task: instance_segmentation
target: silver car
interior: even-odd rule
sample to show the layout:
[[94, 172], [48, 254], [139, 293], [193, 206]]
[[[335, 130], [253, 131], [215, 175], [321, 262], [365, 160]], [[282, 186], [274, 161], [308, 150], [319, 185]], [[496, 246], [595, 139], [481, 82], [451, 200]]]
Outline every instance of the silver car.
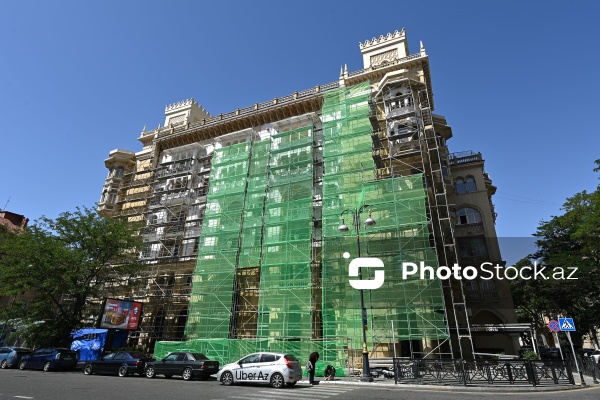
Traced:
[[302, 372], [300, 362], [291, 354], [263, 352], [248, 355], [236, 362], [225, 365], [221, 368], [217, 374], [217, 379], [224, 385], [228, 386], [240, 382], [247, 382], [268, 383], [274, 388], [281, 388], [285, 385], [289, 386], [293, 386], [302, 379]]

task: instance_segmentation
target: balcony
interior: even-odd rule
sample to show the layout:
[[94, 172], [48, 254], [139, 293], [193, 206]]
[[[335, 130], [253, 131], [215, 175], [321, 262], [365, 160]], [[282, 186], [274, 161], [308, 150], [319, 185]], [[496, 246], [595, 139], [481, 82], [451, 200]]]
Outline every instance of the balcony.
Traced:
[[498, 292], [495, 290], [466, 290], [465, 292], [466, 300], [468, 301], [475, 302], [498, 301]]
[[484, 234], [484, 230], [483, 223], [479, 222], [480, 223], [475, 223], [455, 225], [454, 229], [456, 236], [461, 236], [477, 234], [479, 235]]
[[395, 104], [391, 104], [386, 115], [387, 120], [388, 119], [392, 119], [411, 114], [414, 114], [415, 110], [415, 108], [412, 104], [399, 106]]
[[189, 204], [196, 197], [189, 191], [182, 191], [184, 192], [173, 193], [163, 196], [162, 203], [166, 206], [178, 205], [183, 204]]
[[472, 151], [466, 151], [462, 152], [451, 153], [448, 158], [450, 165], [457, 165], [469, 163], [474, 162], [478, 162], [483, 161], [481, 153], [476, 153]]

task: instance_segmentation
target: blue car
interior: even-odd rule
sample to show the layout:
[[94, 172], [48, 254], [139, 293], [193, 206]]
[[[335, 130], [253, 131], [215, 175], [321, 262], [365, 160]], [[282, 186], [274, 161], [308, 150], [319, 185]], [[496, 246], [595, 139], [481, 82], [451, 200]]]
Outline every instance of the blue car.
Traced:
[[27, 369], [39, 369], [47, 372], [47, 371], [63, 369], [75, 369], [78, 361], [78, 357], [76, 352], [66, 348], [51, 347], [49, 348], [43, 348], [36, 350], [32, 353], [22, 358], [19, 364], [19, 368], [22, 370]]
[[4, 369], [18, 366], [21, 359], [25, 356], [31, 354], [31, 350], [26, 348], [12, 347], [0, 347], [0, 368]]

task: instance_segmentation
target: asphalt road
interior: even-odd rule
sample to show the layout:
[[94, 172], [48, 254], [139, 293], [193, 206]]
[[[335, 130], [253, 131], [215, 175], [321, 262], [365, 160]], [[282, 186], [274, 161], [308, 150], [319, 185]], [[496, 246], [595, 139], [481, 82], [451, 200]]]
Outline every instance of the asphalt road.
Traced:
[[12, 369], [1, 369], [0, 374], [0, 400], [15, 399], [59, 400], [144, 400], [162, 399], [171, 400], [189, 400], [209, 399], [216, 400], [257, 399], [280, 400], [326, 399], [337, 400], [379, 400], [422, 400], [468, 399], [479, 400], [506, 399], [555, 400], [569, 399], [596, 400], [600, 398], [600, 384], [583, 389], [548, 392], [516, 392], [512, 391], [494, 392], [478, 390], [468, 390], [412, 389], [399, 385], [395, 387], [383, 387], [377, 384], [363, 385], [335, 384], [323, 383], [314, 387], [302, 382], [292, 388], [273, 389], [266, 385], [249, 384], [227, 387], [223, 386], [213, 378], [205, 381], [196, 380], [187, 382], [179, 378], [166, 379], [161, 377], [150, 379], [143, 377], [132, 377], [120, 378], [116, 376], [85, 375], [80, 372], [47, 372]]

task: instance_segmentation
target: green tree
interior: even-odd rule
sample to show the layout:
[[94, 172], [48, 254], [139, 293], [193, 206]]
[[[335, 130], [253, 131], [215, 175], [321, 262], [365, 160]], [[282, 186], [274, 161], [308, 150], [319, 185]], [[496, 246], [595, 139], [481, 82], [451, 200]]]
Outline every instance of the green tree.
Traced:
[[[563, 206], [564, 214], [552, 217], [549, 221], [542, 221], [535, 234], [538, 251], [520, 262], [524, 265], [534, 260], [547, 269], [545, 274], [551, 279], [543, 281], [529, 281], [517, 280], [512, 282], [512, 291], [518, 314], [522, 320], [534, 323], [539, 328], [545, 330], [540, 324], [544, 317], [555, 318], [559, 315], [573, 317], [577, 325], [576, 339], [580, 339], [581, 334], [590, 332], [595, 339], [595, 326], [600, 326], [600, 315], [597, 311], [600, 307], [600, 184], [593, 193], [583, 191], [567, 199]], [[555, 279], [560, 277], [555, 271], [565, 271], [565, 279], [573, 268], [578, 268], [574, 275], [577, 280]], [[600, 160], [596, 160], [598, 167], [594, 170], [600, 173]]]
[[[516, 279], [511, 282], [511, 291], [516, 310], [518, 321], [523, 322], [530, 323], [538, 334], [547, 334], [546, 321], [548, 314], [547, 310], [555, 309], [554, 299], [551, 295], [551, 283], [541, 280], [532, 280]], [[528, 258], [524, 258], [515, 264], [515, 268], [534, 267], [533, 262]], [[551, 335], [546, 335], [548, 340]]]
[[100, 310], [99, 302], [103, 297], [112, 295], [111, 288], [122, 285], [129, 275], [143, 267], [136, 260], [142, 242], [136, 229], [122, 220], [101, 218], [94, 210], [84, 207], [72, 212], [61, 213], [55, 220], [43, 217], [21, 232], [2, 230], [0, 234], [0, 295], [13, 297], [12, 307], [0, 311], [0, 316], [3, 320], [20, 319], [26, 322], [27, 328], [21, 333], [31, 346], [68, 345], [71, 331], [93, 323]]

